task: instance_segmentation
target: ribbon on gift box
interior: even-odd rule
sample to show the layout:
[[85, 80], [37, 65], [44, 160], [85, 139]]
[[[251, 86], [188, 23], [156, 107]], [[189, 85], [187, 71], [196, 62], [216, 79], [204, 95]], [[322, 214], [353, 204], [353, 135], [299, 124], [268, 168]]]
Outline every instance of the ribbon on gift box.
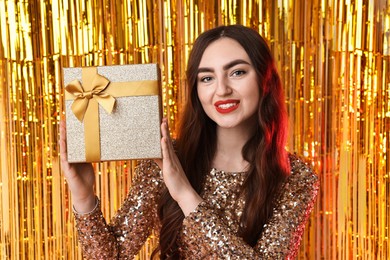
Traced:
[[115, 97], [135, 96], [158, 95], [159, 91], [157, 80], [149, 80], [125, 82], [111, 82], [103, 76], [98, 74], [97, 67], [86, 67], [82, 69], [82, 83], [77, 80], [73, 80], [65, 87], [65, 100], [74, 100], [72, 104], [72, 111], [80, 122], [84, 122], [85, 153], [87, 162], [99, 161], [101, 158], [100, 149], [99, 103], [108, 113], [112, 113], [115, 105]]

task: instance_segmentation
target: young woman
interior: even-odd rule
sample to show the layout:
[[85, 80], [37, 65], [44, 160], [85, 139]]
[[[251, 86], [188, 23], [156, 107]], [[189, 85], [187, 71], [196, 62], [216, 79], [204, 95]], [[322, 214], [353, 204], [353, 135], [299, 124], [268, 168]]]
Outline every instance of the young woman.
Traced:
[[239, 25], [218, 27], [201, 34], [194, 44], [188, 63], [187, 77], [188, 85], [188, 97], [175, 145], [172, 144], [166, 119], [161, 124], [163, 160], [141, 161], [136, 169], [136, 176], [129, 194], [113, 219], [107, 224], [102, 215], [99, 202], [94, 193], [94, 173], [91, 164], [70, 164], [66, 161], [65, 126], [61, 124], [61, 164], [71, 191], [79, 236], [85, 257], [93, 259], [133, 259], [153, 229], [159, 236], [159, 244], [154, 253], [162, 259], [269, 259], [292, 258], [296, 255], [305, 225], [313, 206], [319, 185], [318, 179], [310, 167], [297, 157], [285, 151], [287, 124], [285, 103], [281, 82], [268, 46], [256, 31]]

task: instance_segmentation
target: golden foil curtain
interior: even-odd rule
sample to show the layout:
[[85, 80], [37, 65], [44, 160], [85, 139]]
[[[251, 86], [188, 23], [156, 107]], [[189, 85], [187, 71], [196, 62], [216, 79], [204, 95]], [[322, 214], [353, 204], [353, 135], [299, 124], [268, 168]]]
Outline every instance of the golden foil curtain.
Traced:
[[[390, 0], [325, 1], [283, 0], [278, 1], [244, 0], [225, 0], [211, 1], [199, 0], [165, 1], [140, 0], [116, 1], [101, 0], [71, 1], [4, 1], [0, 2], [0, 148], [0, 254], [3, 259], [83, 259], [78, 245], [67, 187], [60, 170], [58, 155], [58, 123], [62, 114], [62, 67], [159, 62], [162, 71], [164, 114], [169, 117], [173, 130], [184, 99], [184, 74], [188, 53], [196, 36], [203, 31], [218, 25], [240, 23], [257, 29], [269, 42], [276, 59], [284, 82], [290, 118], [290, 138], [288, 149], [309, 158], [321, 178], [321, 190], [302, 242], [299, 259], [390, 259], [390, 218], [390, 140]], [[96, 190], [102, 200], [103, 212], [107, 219], [113, 215], [131, 186], [132, 171], [135, 161], [99, 163], [95, 165], [98, 174]], [[139, 254], [138, 259], [146, 259], [153, 247], [153, 236]]]

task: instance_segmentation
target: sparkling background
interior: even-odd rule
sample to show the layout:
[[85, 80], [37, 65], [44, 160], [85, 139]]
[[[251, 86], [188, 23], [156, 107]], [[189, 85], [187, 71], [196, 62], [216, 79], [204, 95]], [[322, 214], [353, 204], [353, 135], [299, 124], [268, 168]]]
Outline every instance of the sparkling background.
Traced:
[[[321, 178], [321, 190], [301, 247], [299, 259], [390, 259], [389, 231], [390, 219], [390, 140], [390, 1], [386, 0], [328, 0], [281, 0], [277, 1], [245, 0], [185, 0], [181, 1], [145, 0], [111, 1], [107, 0], [63, 1], [0, 1], [0, 148], [0, 254], [3, 259], [82, 259], [78, 246], [67, 186], [60, 172], [58, 153], [58, 123], [63, 111], [62, 67], [144, 63], [159, 63], [162, 69], [164, 115], [168, 116], [173, 131], [185, 97], [184, 84], [186, 61], [193, 42], [198, 34], [217, 25], [239, 23], [255, 28], [268, 40], [277, 61], [285, 88], [290, 119], [290, 136], [288, 149], [309, 158]], [[98, 176], [95, 190], [101, 198], [104, 214], [108, 220], [117, 209], [131, 185], [133, 161], [95, 163]], [[138, 257], [145, 260], [153, 246], [153, 236]]]

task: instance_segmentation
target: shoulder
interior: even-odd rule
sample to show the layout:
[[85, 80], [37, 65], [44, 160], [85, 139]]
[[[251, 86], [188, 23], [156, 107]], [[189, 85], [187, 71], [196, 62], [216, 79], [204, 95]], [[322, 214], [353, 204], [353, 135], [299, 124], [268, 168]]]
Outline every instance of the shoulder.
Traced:
[[289, 154], [290, 170], [290, 175], [287, 177], [280, 190], [279, 196], [277, 196], [275, 212], [283, 211], [288, 215], [290, 213], [299, 215], [299, 221], [303, 217], [309, 214], [313, 207], [313, 205], [316, 199], [319, 188], [319, 179], [310, 164], [300, 157], [294, 154]]
[[314, 187], [318, 186], [319, 182], [319, 178], [318, 176], [314, 171], [312, 167], [309, 163], [297, 155], [296, 154], [292, 154], [290, 153], [288, 157], [289, 158], [290, 168], [290, 174], [288, 178], [287, 179], [287, 183], [296, 184], [299, 186], [312, 186]]

